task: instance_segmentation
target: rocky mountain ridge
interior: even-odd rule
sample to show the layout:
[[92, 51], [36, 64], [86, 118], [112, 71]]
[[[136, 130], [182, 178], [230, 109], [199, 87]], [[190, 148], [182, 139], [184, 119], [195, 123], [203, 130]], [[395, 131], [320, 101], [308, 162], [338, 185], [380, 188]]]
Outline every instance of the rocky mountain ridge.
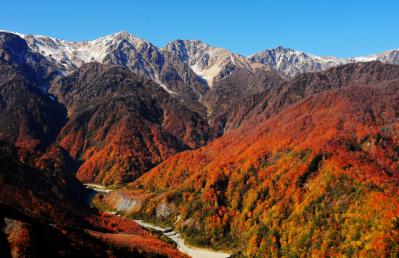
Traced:
[[276, 48], [263, 50], [248, 57], [251, 61], [261, 63], [269, 66], [279, 71], [280, 74], [284, 76], [294, 77], [302, 73], [315, 72], [342, 65], [352, 63], [378, 61], [391, 64], [399, 64], [399, 50], [390, 50], [367, 56], [363, 56], [347, 58], [340, 58], [329, 56], [318, 56], [280, 46]]

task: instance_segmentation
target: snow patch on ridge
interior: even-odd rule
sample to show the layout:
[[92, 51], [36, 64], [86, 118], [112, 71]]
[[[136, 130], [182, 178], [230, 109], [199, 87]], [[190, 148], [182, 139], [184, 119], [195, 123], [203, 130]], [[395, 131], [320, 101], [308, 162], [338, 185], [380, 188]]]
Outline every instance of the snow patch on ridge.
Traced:
[[170, 94], [173, 95], [178, 95], [177, 93], [167, 88], [167, 86], [158, 81], [155, 82]]
[[[220, 79], [238, 69], [246, 69], [251, 71], [255, 68], [250, 60], [240, 55], [236, 54], [222, 48], [211, 47], [211, 46], [198, 40], [178, 40], [169, 43], [165, 46], [164, 50], [168, 51], [175, 55], [182, 61], [188, 64], [193, 71], [200, 77], [206, 81], [209, 87], [213, 86], [214, 81]], [[265, 65], [262, 66], [267, 69]]]

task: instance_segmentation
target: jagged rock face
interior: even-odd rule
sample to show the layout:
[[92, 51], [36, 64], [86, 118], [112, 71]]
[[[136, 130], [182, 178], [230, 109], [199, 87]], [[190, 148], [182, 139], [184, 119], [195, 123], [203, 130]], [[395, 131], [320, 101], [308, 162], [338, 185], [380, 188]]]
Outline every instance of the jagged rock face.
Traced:
[[202, 97], [209, 89], [205, 82], [199, 77], [193, 71], [188, 65], [181, 61], [173, 55], [171, 53], [163, 51], [163, 55], [167, 61], [164, 65], [160, 73], [161, 82], [158, 82], [162, 85], [167, 85], [169, 92], [173, 95], [177, 95], [182, 98], [189, 107], [196, 112], [197, 112], [205, 117], [206, 113], [206, 108], [202, 102]]
[[399, 50], [393, 50], [391, 51], [386, 51], [382, 53], [370, 56], [367, 61], [373, 61], [369, 59], [375, 59], [376, 61], [380, 61], [385, 63], [394, 64], [399, 64]]
[[181, 103], [181, 99], [170, 95], [161, 87], [152, 81], [137, 75], [122, 67], [106, 66], [94, 63], [83, 66], [75, 73], [62, 79], [53, 85], [51, 90], [68, 109], [69, 119], [58, 137], [59, 144], [68, 151], [73, 158], [83, 162], [76, 175], [84, 182], [100, 182], [106, 184], [127, 182], [132, 180], [163, 160], [179, 151], [204, 145], [211, 137], [211, 132], [207, 123], [201, 116], [193, 112]]
[[203, 108], [198, 102], [201, 93], [207, 90], [207, 86], [201, 81], [189, 67], [178, 59], [164, 52], [149, 42], [136, 37], [126, 32], [121, 32], [91, 41], [85, 42], [70, 42], [43, 36], [33, 36], [20, 34], [27, 42], [30, 48], [35, 52], [43, 55], [61, 71], [65, 74], [75, 70], [85, 63], [96, 62], [104, 64], [123, 66], [134, 72], [147, 77], [155, 81], [171, 93], [179, 95], [196, 110], [204, 112]]
[[17, 34], [26, 40], [28, 46], [34, 53], [43, 55], [45, 60], [53, 66], [57, 66], [57, 71], [65, 73], [76, 69], [85, 63], [96, 62], [107, 64], [122, 65], [137, 73], [144, 75], [154, 80], [174, 92], [184, 97], [189, 101], [196, 100], [193, 102], [200, 100], [202, 95], [208, 88], [205, 82], [211, 87], [215, 81], [222, 79], [239, 69], [245, 69], [251, 72], [260, 67], [265, 70], [275, 69], [283, 76], [293, 77], [301, 73], [314, 72], [349, 63], [371, 61], [379, 61], [394, 64], [399, 63], [398, 50], [386, 51], [382, 53], [362, 57], [342, 58], [318, 56], [287, 48], [279, 47], [262, 51], [246, 58], [221, 48], [216, 48], [197, 40], [178, 40], [171, 42], [161, 49], [147, 41], [134, 36], [126, 32], [120, 32], [91, 41], [79, 42], [72, 42], [48, 37]]
[[150, 43], [127, 33], [121, 32], [91, 41], [83, 42], [70, 42], [45, 36], [38, 36], [18, 34], [24, 39], [33, 51], [42, 55], [55, 64], [65, 72], [72, 71], [86, 63], [95, 62], [105, 63], [126, 66], [136, 72], [139, 72], [153, 78], [163, 65], [164, 60], [157, 48]]
[[263, 64], [266, 64], [278, 70], [282, 76], [283, 75], [293, 77], [301, 73], [311, 72], [315, 72], [323, 70], [344, 64], [349, 63], [349, 60], [346, 60], [333, 57], [321, 57], [313, 55], [308, 54], [303, 52], [281, 47], [276, 47], [278, 48], [264, 50], [249, 57], [250, 60], [254, 62], [259, 62]]
[[[221, 48], [216, 48], [197, 40], [179, 40], [171, 42], [161, 49], [147, 41], [136, 37], [126, 32], [120, 32], [91, 41], [83, 42], [71, 42], [43, 36], [35, 36], [19, 34], [27, 43], [29, 53], [33, 54], [55, 72], [66, 74], [77, 69], [83, 64], [91, 62], [124, 66], [134, 72], [142, 75], [155, 81], [170, 93], [180, 96], [191, 109], [206, 118], [207, 113], [211, 117], [240, 98], [248, 96], [248, 93], [259, 93], [259, 91], [253, 91], [252, 82], [244, 81], [259, 77], [260, 70], [266, 74], [276, 70], [284, 77], [293, 77], [301, 73], [318, 71], [349, 63], [376, 60], [392, 63], [398, 63], [398, 51], [390, 51], [366, 57], [358, 57], [345, 59], [332, 57], [321, 57], [281, 47], [260, 52], [247, 58]], [[57, 77], [52, 74], [51, 78]], [[237, 80], [235, 84], [232, 79]], [[19, 36], [8, 33], [9, 35]]]
[[315, 72], [342, 65], [352, 63], [363, 62], [378, 61], [391, 64], [399, 64], [399, 50], [386, 51], [382, 53], [370, 55], [370, 56], [347, 58], [339, 58], [327, 56], [318, 56], [287, 48], [281, 47], [282, 46], [272, 49], [267, 49], [248, 57], [250, 61], [262, 63], [269, 66], [279, 71], [281, 75], [285, 76], [294, 77], [302, 73]]
[[197, 40], [179, 40], [168, 43], [165, 47], [165, 50], [172, 53], [182, 61], [188, 64], [194, 72], [206, 81], [211, 88], [214, 82], [222, 79], [239, 69], [244, 69], [250, 71], [255, 71], [255, 68], [267, 70], [271, 70], [267, 67], [258, 64], [254, 64], [244, 57], [222, 48], [216, 48]]

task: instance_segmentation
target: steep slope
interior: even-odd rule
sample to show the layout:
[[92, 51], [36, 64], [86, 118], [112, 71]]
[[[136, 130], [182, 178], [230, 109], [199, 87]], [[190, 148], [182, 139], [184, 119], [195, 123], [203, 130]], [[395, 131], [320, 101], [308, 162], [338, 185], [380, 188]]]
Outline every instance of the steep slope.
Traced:
[[239, 127], [247, 120], [251, 120], [255, 123], [266, 119], [285, 108], [285, 107], [311, 95], [322, 91], [344, 87], [350, 85], [369, 85], [386, 80], [387, 81], [399, 78], [399, 71], [398, 66], [376, 62], [354, 63], [336, 67], [317, 73], [306, 73], [284, 83], [267, 89], [261, 93], [246, 97], [239, 100], [217, 116], [215, 118], [213, 124], [214, 129], [221, 134]]
[[[0, 33], [0, 50], [1, 54], [0, 59], [0, 141], [5, 141], [14, 146], [18, 147], [18, 157], [20, 161], [35, 163], [43, 153], [47, 151], [56, 138], [63, 125], [66, 123], [67, 113], [65, 106], [57, 102], [53, 95], [47, 93], [47, 88], [51, 81], [59, 75], [53, 66], [47, 62], [45, 58], [30, 51], [25, 41], [18, 36], [8, 33]], [[69, 172], [74, 170], [70, 167], [75, 164], [69, 162], [68, 158], [61, 149], [52, 148], [48, 151], [60, 160], [64, 160], [65, 167]]]
[[237, 69], [235, 72], [218, 81], [216, 81], [211, 89], [203, 96], [203, 102], [208, 108], [208, 117], [212, 125], [213, 119], [221, 114], [225, 113], [228, 108], [240, 99], [255, 94], [259, 94], [268, 90], [278, 87], [286, 81], [275, 71], [266, 71], [262, 69], [257, 69], [254, 71], [249, 71], [245, 69]]
[[52, 96], [46, 93], [49, 82], [58, 75], [54, 68], [42, 56], [32, 53], [23, 39], [13, 34], [7, 33], [0, 33], [0, 138], [6, 139], [11, 142], [30, 151], [42, 148], [46, 146], [53, 140], [64, 123], [66, 118], [66, 112], [65, 108], [52, 98]]
[[60, 146], [69, 152], [72, 158], [83, 162], [76, 175], [84, 182], [100, 182], [106, 184], [127, 182], [132, 180], [163, 160], [179, 151], [204, 145], [212, 135], [207, 123], [202, 117], [185, 106], [179, 97], [173, 97], [153, 81], [137, 75], [122, 67], [108, 66], [95, 63], [91, 63], [83, 66], [70, 76], [65, 77], [53, 84], [51, 90], [68, 109], [68, 121], [60, 133], [57, 140]]
[[61, 127], [65, 122], [66, 116], [66, 112], [65, 108], [42, 91], [28, 80], [14, 68], [8, 65], [0, 65], [0, 137], [13, 142], [18, 146], [23, 147], [28, 150], [32, 150], [39, 149], [46, 146], [54, 140]]
[[213, 47], [207, 44], [197, 40], [178, 40], [169, 43], [165, 46], [164, 50], [172, 53], [181, 60], [189, 65], [193, 70], [197, 74], [207, 81], [208, 84], [211, 88], [215, 81], [220, 80], [239, 69], [245, 69], [249, 71], [253, 71], [257, 68], [261, 67], [266, 70], [271, 70], [264, 66], [253, 64], [244, 57], [233, 53], [225, 49]]
[[119, 32], [92, 41], [78, 42], [71, 42], [44, 36], [17, 34], [23, 38], [34, 52], [42, 55], [60, 71], [66, 74], [74, 71], [84, 64], [92, 62], [98, 62], [104, 64], [117, 65], [126, 67], [132, 71], [147, 77], [157, 82], [170, 93], [180, 95], [198, 111], [204, 108], [198, 102], [200, 95], [206, 91], [207, 87], [186, 64], [173, 56], [163, 52], [151, 43], [126, 32]]
[[382, 53], [370, 55], [370, 56], [347, 58], [340, 58], [325, 56], [318, 56], [279, 46], [279, 47], [272, 49], [267, 49], [257, 53], [248, 57], [250, 61], [262, 63], [269, 66], [279, 71], [281, 75], [285, 76], [294, 77], [302, 73], [315, 72], [321, 71], [330, 68], [350, 63], [363, 62], [378, 61], [391, 64], [399, 64], [399, 50], [386, 51]]
[[[237, 249], [249, 256], [298, 256], [311, 254], [315, 256], [379, 256], [394, 255], [398, 252], [399, 229], [397, 225], [399, 218], [399, 162], [399, 80], [386, 77], [399, 67], [374, 63], [335, 68], [330, 73], [342, 74], [331, 80], [340, 86], [334, 86], [310, 81], [299, 88], [297, 92], [314, 92], [279, 111], [260, 123], [247, 123], [242, 128], [229, 133], [198, 150], [182, 152], [167, 160], [128, 186], [125, 191], [116, 192], [107, 197], [106, 202], [122, 194], [137, 202], [129, 212], [146, 216], [157, 215], [157, 219], [173, 223], [179, 218], [175, 226], [192, 242]], [[341, 81], [345, 78], [351, 78], [346, 69], [361, 71], [367, 68], [374, 67], [366, 73], [352, 75], [366, 80]], [[322, 74], [310, 76], [326, 78], [326, 74]], [[278, 102], [271, 107], [280, 107]]]

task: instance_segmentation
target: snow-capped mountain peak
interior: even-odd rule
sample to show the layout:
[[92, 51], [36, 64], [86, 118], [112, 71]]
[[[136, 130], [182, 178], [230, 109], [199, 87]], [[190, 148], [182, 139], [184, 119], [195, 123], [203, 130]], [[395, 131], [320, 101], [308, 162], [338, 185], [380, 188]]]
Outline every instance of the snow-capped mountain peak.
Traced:
[[104, 59], [113, 51], [121, 47], [121, 44], [125, 44], [130, 46], [135, 49], [139, 49], [143, 45], [149, 45], [150, 43], [126, 32], [120, 32], [106, 36], [90, 41], [73, 42], [67, 41], [45, 36], [35, 35], [17, 34], [25, 39], [32, 50], [41, 54], [55, 62], [61, 68], [66, 71], [79, 67], [84, 63], [93, 62], [97, 62], [104, 63]]
[[88, 42], [88, 44], [94, 45], [103, 44], [107, 44], [111, 45], [114, 44], [119, 43], [122, 41], [127, 41], [134, 45], [138, 47], [144, 44], [151, 44], [151, 43], [132, 34], [126, 31], [121, 31], [116, 33], [99, 38]]
[[57, 71], [62, 74], [66, 74], [77, 69], [84, 63], [95, 62], [124, 66], [135, 72], [150, 78], [169, 91], [176, 91], [176, 85], [186, 84], [190, 88], [197, 87], [208, 88], [201, 80], [197, 81], [199, 76], [207, 82], [208, 87], [212, 87], [215, 81], [219, 81], [236, 71], [241, 69], [252, 72], [258, 69], [268, 70], [274, 69], [284, 76], [293, 77], [301, 73], [314, 72], [349, 63], [357, 62], [378, 61], [395, 64], [399, 64], [399, 50], [392, 50], [367, 56], [347, 58], [340, 58], [328, 56], [319, 56], [310, 54], [281, 46], [271, 49], [267, 49], [248, 57], [241, 56], [226, 49], [212, 46], [199, 40], [178, 40], [170, 42], [162, 50], [151, 43], [125, 31], [122, 31], [90, 41], [73, 42], [41, 35], [29, 35], [18, 33], [12, 33], [18, 35], [25, 40], [32, 51], [40, 54], [56, 67]]
[[255, 62], [259, 62], [270, 66], [276, 69], [283, 75], [292, 77], [298, 74], [305, 72], [310, 72], [322, 70], [347, 63], [349, 62], [346, 60], [333, 57], [322, 57], [291, 49], [280, 46], [273, 49], [267, 49], [248, 57], [251, 61]]
[[315, 72], [327, 69], [333, 67], [345, 64], [359, 62], [379, 61], [387, 63], [399, 64], [399, 50], [392, 50], [377, 54], [366, 56], [347, 58], [340, 58], [329, 56], [319, 56], [279, 46], [279, 47], [264, 50], [248, 57], [252, 62], [259, 62], [274, 68], [279, 71], [281, 75], [293, 77], [301, 73], [310, 72]]
[[231, 52], [223, 48], [212, 47], [210, 45], [198, 40], [177, 40], [167, 44], [164, 49], [172, 53], [182, 61], [188, 64], [196, 74], [206, 80], [209, 86], [212, 87], [214, 80], [219, 80], [238, 69], [254, 70], [256, 66], [248, 59], [240, 55]]

